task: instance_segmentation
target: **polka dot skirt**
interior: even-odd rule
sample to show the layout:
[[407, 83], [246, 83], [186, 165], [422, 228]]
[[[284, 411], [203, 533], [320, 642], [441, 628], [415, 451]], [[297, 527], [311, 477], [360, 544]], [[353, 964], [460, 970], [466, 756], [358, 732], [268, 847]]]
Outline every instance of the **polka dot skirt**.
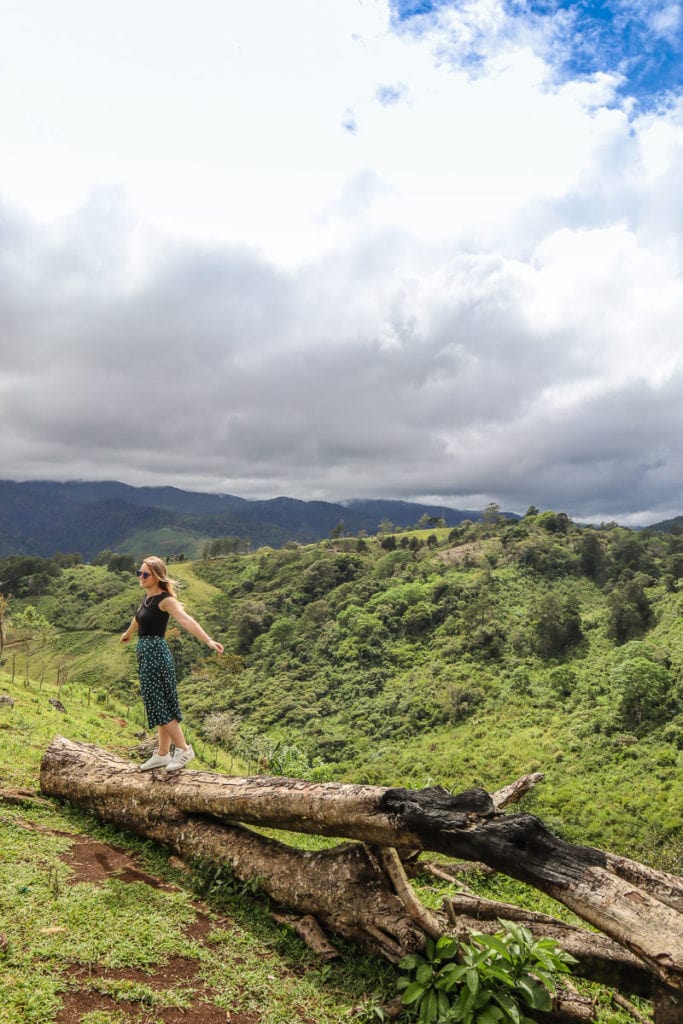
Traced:
[[182, 718], [178, 700], [174, 662], [168, 645], [162, 637], [154, 636], [138, 637], [136, 649], [140, 683], [140, 689], [150, 727], [166, 724], [175, 719], [179, 722]]

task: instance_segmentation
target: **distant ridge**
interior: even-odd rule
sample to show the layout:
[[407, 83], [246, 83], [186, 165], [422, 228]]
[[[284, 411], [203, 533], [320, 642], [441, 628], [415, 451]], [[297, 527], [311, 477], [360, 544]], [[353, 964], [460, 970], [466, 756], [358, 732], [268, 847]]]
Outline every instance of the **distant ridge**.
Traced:
[[679, 515], [671, 519], [665, 520], [645, 527], [643, 528], [656, 532], [661, 532], [670, 533], [673, 527], [677, 527], [683, 530], [683, 515]]
[[[439, 506], [425, 506], [400, 500], [370, 499], [353, 499], [342, 503], [345, 507], [374, 516], [378, 520], [386, 519], [400, 526], [412, 525], [425, 513], [431, 517], [444, 519], [447, 525], [455, 525], [468, 519], [474, 521], [478, 520], [482, 514], [481, 510], [460, 510], [449, 507]], [[507, 518], [520, 518], [511, 513], [503, 513]], [[421, 510], [416, 519], [414, 518], [417, 509]]]
[[49, 557], [58, 552], [80, 552], [87, 561], [106, 549], [139, 557], [151, 551], [196, 557], [208, 540], [228, 535], [248, 540], [253, 547], [266, 545], [277, 547], [291, 540], [306, 544], [325, 538], [342, 522], [344, 533], [376, 533], [381, 520], [388, 520], [397, 527], [413, 527], [425, 515], [454, 526], [467, 519], [477, 520], [482, 512], [392, 500], [367, 499], [336, 503], [280, 497], [255, 502], [234, 495], [184, 491], [174, 487], [135, 487], [116, 481], [32, 481], [26, 482], [0, 481], [0, 556], [27, 554]]

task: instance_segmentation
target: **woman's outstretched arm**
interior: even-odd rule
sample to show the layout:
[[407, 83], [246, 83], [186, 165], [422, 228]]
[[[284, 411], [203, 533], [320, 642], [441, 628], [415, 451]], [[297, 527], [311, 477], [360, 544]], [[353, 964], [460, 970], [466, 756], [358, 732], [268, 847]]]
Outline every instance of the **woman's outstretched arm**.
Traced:
[[222, 654], [224, 650], [223, 645], [209, 637], [208, 635], [197, 621], [189, 615], [175, 598], [168, 597], [161, 601], [159, 606], [162, 611], [166, 612], [184, 629], [218, 653]]

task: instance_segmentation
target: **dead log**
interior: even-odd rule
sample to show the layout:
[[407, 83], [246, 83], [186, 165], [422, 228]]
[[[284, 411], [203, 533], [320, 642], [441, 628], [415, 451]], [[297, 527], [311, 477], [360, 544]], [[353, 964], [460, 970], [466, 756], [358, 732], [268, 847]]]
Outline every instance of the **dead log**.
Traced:
[[270, 916], [278, 923], [291, 927], [307, 946], [317, 955], [326, 960], [338, 959], [340, 955], [338, 950], [332, 945], [317, 921], [312, 915], [306, 915], [302, 917], [286, 913], [271, 911]]
[[678, 911], [683, 911], [683, 878], [661, 871], [654, 869], [646, 865], [611, 853], [606, 853], [606, 867], [614, 874], [631, 884], [647, 890], [660, 901]]
[[559, 991], [553, 999], [553, 1010], [551, 1014], [544, 1012], [527, 1009], [525, 1013], [529, 1015], [540, 1024], [550, 1018], [558, 1024], [585, 1024], [595, 1020], [595, 1005], [592, 999], [583, 997], [573, 990]]
[[294, 848], [245, 828], [227, 825], [189, 816], [134, 821], [128, 812], [124, 815], [118, 814], [116, 800], [101, 804], [100, 815], [104, 820], [168, 846], [184, 859], [205, 864], [226, 866], [235, 878], [244, 882], [258, 881], [260, 890], [281, 906], [294, 910], [298, 915], [313, 916], [323, 928], [338, 933], [367, 951], [396, 963], [407, 953], [424, 948], [424, 932], [411, 918], [402, 901], [394, 892], [378, 860], [361, 844], [345, 843], [328, 850], [312, 852]]
[[657, 985], [653, 996], [654, 1010], [654, 1020], [655, 1024], [680, 1024], [683, 1019], [683, 1000], [680, 992], [672, 992], [670, 988]]
[[646, 1016], [635, 1006], [628, 1000], [616, 992], [612, 998], [615, 1005], [625, 1010], [631, 1016], [641, 1024], [652, 1024], [652, 1017]]
[[521, 777], [510, 784], [498, 790], [491, 795], [492, 802], [496, 810], [501, 810], [513, 803], [517, 803], [522, 797], [539, 783], [543, 781], [545, 777], [543, 773], [533, 773]]
[[[319, 784], [277, 777], [238, 778], [188, 770], [171, 777], [164, 771], [141, 774], [137, 767], [104, 750], [56, 737], [42, 758], [41, 786], [44, 793], [64, 797], [120, 826], [171, 844], [183, 856], [220, 856], [225, 833], [217, 823], [243, 822], [297, 831], [354, 838], [377, 847], [433, 850], [458, 858], [479, 861], [550, 894], [631, 951], [668, 987], [683, 989], [683, 916], [675, 907], [661, 901], [647, 869], [639, 874], [639, 885], [618, 875], [605, 851], [569, 844], [550, 833], [541, 820], [531, 815], [500, 816], [484, 790], [471, 790], [454, 797], [438, 786], [419, 791], [339, 784]], [[399, 924], [392, 909], [377, 909], [378, 921], [387, 913], [388, 927], [380, 926], [382, 937], [374, 934], [371, 922], [364, 923], [364, 945], [371, 935], [380, 945], [390, 935], [385, 954], [391, 959], [416, 941], [405, 932], [405, 907]], [[306, 871], [273, 883], [272, 897], [286, 904], [306, 886]], [[295, 910], [315, 914], [346, 935], [329, 910], [297, 905]], [[213, 823], [201, 822], [211, 832], [199, 838], [197, 816], [211, 817]], [[250, 868], [246, 876], [262, 875], [262, 868]], [[262, 855], [255, 849], [250, 853], [258, 862]]]

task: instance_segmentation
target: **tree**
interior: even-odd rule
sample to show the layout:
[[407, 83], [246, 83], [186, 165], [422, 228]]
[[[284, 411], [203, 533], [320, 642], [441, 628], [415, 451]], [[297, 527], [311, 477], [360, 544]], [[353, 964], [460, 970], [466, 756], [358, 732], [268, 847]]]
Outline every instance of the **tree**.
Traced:
[[627, 660], [615, 668], [610, 675], [618, 695], [617, 715], [623, 729], [639, 734], [664, 723], [669, 716], [672, 699], [672, 680], [669, 672], [665, 667], [644, 657], [640, 656]]
[[208, 542], [202, 547], [201, 558], [206, 559], [216, 556], [238, 553], [239, 549], [243, 542], [239, 537], [232, 535], [225, 535]]
[[580, 567], [582, 574], [594, 580], [600, 580], [603, 576], [605, 564], [605, 556], [603, 548], [597, 533], [588, 529], [582, 533], [578, 546], [578, 552], [580, 560]]
[[490, 502], [484, 509], [482, 515], [482, 521], [488, 525], [496, 525], [500, 520], [500, 514], [501, 510], [499, 504], [495, 502]]
[[340, 520], [331, 530], [329, 534], [330, 539], [338, 539], [343, 536], [345, 525], [344, 520], [340, 518]]
[[107, 569], [111, 572], [131, 573], [135, 571], [136, 561], [132, 555], [122, 554], [112, 554], [107, 564]]
[[224, 711], [220, 712], [212, 712], [203, 719], [202, 730], [209, 742], [219, 745], [228, 752], [233, 751], [239, 735], [239, 731], [243, 723], [241, 717], [233, 711]]
[[652, 614], [651, 605], [644, 588], [645, 581], [641, 573], [616, 587], [609, 596], [609, 614], [607, 628], [607, 635], [618, 644], [622, 644], [629, 640], [642, 634], [651, 622]]
[[246, 653], [257, 636], [266, 631], [269, 627], [273, 620], [273, 615], [269, 611], [264, 602], [249, 600], [244, 603], [236, 615], [236, 623], [238, 643], [237, 648], [239, 653]]
[[564, 513], [556, 513], [549, 510], [537, 515], [536, 520], [536, 524], [551, 533], [567, 533], [570, 521], [568, 516]]
[[578, 602], [574, 596], [561, 597], [550, 591], [537, 605], [534, 628], [538, 653], [545, 657], [553, 657], [562, 653], [570, 646], [580, 641], [582, 637], [581, 620]]
[[420, 518], [416, 526], [417, 529], [436, 528], [445, 527], [445, 520], [441, 517], [430, 515], [428, 513], [424, 513]]
[[34, 644], [44, 651], [48, 649], [54, 641], [57, 632], [54, 626], [32, 605], [28, 605], [12, 617], [12, 626], [19, 634], [18, 640], [23, 644], [26, 655], [26, 682], [28, 685], [31, 650]]

